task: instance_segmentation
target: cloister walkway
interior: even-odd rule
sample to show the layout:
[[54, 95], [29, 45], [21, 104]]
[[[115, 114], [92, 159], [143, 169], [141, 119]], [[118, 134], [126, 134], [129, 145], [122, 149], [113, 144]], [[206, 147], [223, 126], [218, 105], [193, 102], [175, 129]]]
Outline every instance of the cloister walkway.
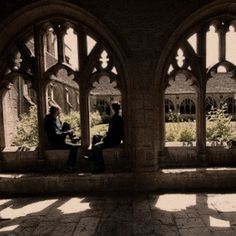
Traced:
[[36, 198], [22, 198], [0, 199], [0, 235], [4, 236], [25, 235], [43, 235], [58, 236], [62, 235], [71, 236], [132, 236], [155, 236], [175, 236], [207, 236], [211, 235], [226, 236], [231, 236], [236, 235], [236, 194], [209, 194], [205, 193], [197, 194], [147, 194], [141, 193], [137, 194], [119, 193], [113, 194], [103, 193], [105, 194], [81, 195], [63, 197], [59, 196]]

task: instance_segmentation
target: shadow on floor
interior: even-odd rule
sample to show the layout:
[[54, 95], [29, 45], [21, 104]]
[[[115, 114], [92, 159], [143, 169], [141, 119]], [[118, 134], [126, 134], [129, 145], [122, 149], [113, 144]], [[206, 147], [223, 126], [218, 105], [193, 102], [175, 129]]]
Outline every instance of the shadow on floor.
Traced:
[[0, 200], [0, 235], [31, 235], [48, 235], [57, 236], [64, 235], [87, 236], [91, 235], [102, 236], [117, 236], [142, 235], [149, 236], [158, 235], [170, 236], [174, 235], [189, 236], [199, 235], [203, 236], [216, 235], [236, 235], [236, 194], [163, 194], [159, 195], [155, 194], [104, 194], [93, 195], [82, 195], [70, 197], [30, 198], [26, 198], [4, 199]]

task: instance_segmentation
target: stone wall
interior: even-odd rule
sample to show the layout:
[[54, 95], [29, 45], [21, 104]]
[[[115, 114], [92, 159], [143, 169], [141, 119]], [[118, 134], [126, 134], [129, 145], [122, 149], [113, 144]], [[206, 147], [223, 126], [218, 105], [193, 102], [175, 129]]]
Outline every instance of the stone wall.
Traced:
[[[71, 2], [96, 18], [98, 23], [94, 28], [98, 28], [101, 24], [118, 44], [125, 59], [123, 63], [125, 65], [126, 83], [126, 96], [124, 101], [126, 104], [125, 114], [126, 134], [126, 145], [128, 154], [132, 157], [133, 165], [136, 170], [151, 170], [156, 169], [158, 148], [160, 138], [158, 132], [163, 123], [157, 121], [161, 108], [159, 102], [162, 91], [156, 87], [157, 82], [155, 77], [156, 69], [162, 54], [165, 47], [170, 37], [174, 38], [173, 33], [191, 14], [210, 3], [219, 1], [209, 0], [188, 1], [186, 0], [164, 0], [158, 1], [148, 0], [144, 1], [140, 0], [116, 0], [112, 1], [106, 0], [83, 0], [79, 1], [73, 0], [68, 1], [51, 1], [56, 3]], [[2, 28], [1, 22], [25, 6], [31, 8], [28, 4], [40, 3], [43, 11], [43, 5], [49, 1], [13, 0], [11, 1], [2, 1], [0, 4], [0, 31]], [[40, 8], [38, 13], [40, 16]]]

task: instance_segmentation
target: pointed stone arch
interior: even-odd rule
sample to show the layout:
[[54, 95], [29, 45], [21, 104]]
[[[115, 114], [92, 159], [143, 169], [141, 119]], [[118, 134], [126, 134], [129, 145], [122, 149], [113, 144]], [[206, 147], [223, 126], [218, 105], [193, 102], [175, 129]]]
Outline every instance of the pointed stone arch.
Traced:
[[[126, 46], [121, 44], [113, 35], [107, 27], [95, 17], [83, 9], [74, 4], [65, 1], [45, 0], [27, 5], [7, 18], [3, 23], [4, 27], [0, 27], [0, 35], [1, 39], [0, 52], [0, 61], [1, 65], [0, 72], [0, 81], [4, 75], [7, 67], [9, 54], [14, 52], [15, 48], [17, 47], [16, 42], [19, 42], [21, 38], [25, 38], [31, 35], [35, 35], [35, 45], [39, 45], [42, 38], [39, 32], [42, 32], [42, 27], [46, 22], [55, 23], [60, 26], [61, 22], [68, 22], [67, 27], [70, 26], [76, 27], [79, 25], [84, 26], [78, 29], [82, 31], [87, 30], [93, 36], [99, 38], [99, 43], [105, 46], [106, 50], [110, 53], [112, 53], [112, 60], [119, 75], [119, 84], [122, 90], [123, 112], [124, 116], [129, 117], [126, 100], [127, 98], [127, 77], [128, 73], [126, 67], [127, 50], [123, 50]], [[40, 69], [40, 64], [43, 64], [43, 60], [41, 56], [42, 52], [42, 48], [35, 48], [35, 62], [34, 67], [36, 75], [36, 84], [35, 86], [38, 90], [39, 99], [38, 104], [41, 104], [38, 110], [39, 120], [40, 125], [38, 130], [42, 130], [43, 116], [45, 109], [45, 103], [39, 98], [43, 96], [43, 91], [40, 87], [40, 79], [44, 77], [44, 73]], [[79, 76], [85, 75], [91, 68], [88, 66], [85, 72], [81, 70], [79, 73], [76, 73], [75, 79]], [[23, 47], [21, 49], [29, 62], [31, 61], [27, 50]], [[84, 143], [82, 143], [85, 147], [88, 146], [88, 135], [84, 133]], [[96, 57], [96, 53], [90, 53], [89, 57], [92, 65], [92, 59]], [[88, 117], [83, 120], [85, 126], [88, 125]], [[86, 95], [79, 101], [86, 103]], [[126, 121], [124, 133], [128, 135]], [[4, 139], [1, 138], [1, 146], [4, 146]], [[81, 59], [81, 63], [86, 63], [85, 60]], [[84, 37], [84, 32], [78, 32]], [[81, 82], [81, 88], [86, 87]], [[38, 134], [43, 140], [43, 134]], [[85, 54], [85, 51], [81, 51], [80, 54]], [[39, 147], [39, 151], [43, 148]], [[126, 140], [130, 139], [128, 136]], [[67, 67], [66, 69], [71, 72]]]
[[[204, 112], [205, 108], [206, 84], [208, 76], [205, 69], [206, 63], [205, 57], [206, 49], [204, 45], [206, 41], [206, 39], [203, 34], [196, 35], [198, 42], [196, 46], [197, 53], [193, 50], [189, 50], [189, 46], [191, 46], [188, 40], [197, 30], [202, 33], [206, 30], [205, 25], [207, 23], [214, 22], [218, 19], [233, 20], [235, 23], [236, 7], [236, 3], [232, 0], [222, 1], [224, 0], [218, 0], [203, 7], [191, 15], [183, 22], [176, 29], [169, 38], [157, 62], [156, 66], [154, 88], [157, 91], [155, 101], [157, 101], [155, 116], [155, 120], [157, 125], [157, 131], [155, 137], [156, 148], [160, 155], [165, 152], [164, 145], [164, 105], [164, 93], [166, 85], [166, 81], [168, 81], [168, 71], [173, 59], [176, 55], [175, 52], [180, 48], [184, 47], [183, 53], [186, 49], [189, 57], [195, 60], [194, 67], [192, 69], [199, 82], [199, 86], [197, 106], [198, 110], [197, 115], [198, 122], [197, 123], [197, 146], [198, 154], [205, 153], [205, 138], [206, 128]], [[235, 71], [235, 67], [229, 62], [225, 60], [224, 49], [222, 46], [219, 57], [220, 57], [221, 62], [218, 64]], [[175, 68], [177, 64], [173, 64], [171, 69]], [[182, 61], [186, 58], [181, 54]], [[211, 68], [215, 69], [218, 66], [216, 65]], [[183, 64], [184, 68], [186, 65], [184, 62]], [[223, 46], [223, 41], [221, 41], [222, 44]]]

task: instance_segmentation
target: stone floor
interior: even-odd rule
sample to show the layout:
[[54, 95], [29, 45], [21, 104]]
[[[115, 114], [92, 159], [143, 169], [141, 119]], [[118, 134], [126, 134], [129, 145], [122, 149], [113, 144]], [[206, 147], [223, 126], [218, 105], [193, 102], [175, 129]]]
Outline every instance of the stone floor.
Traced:
[[102, 195], [84, 195], [70, 197], [28, 198], [0, 199], [0, 235], [18, 235], [22, 236], [27, 235], [31, 236], [38, 235], [65, 236], [63, 235], [88, 236], [92, 235], [99, 236], [127, 236], [131, 235], [138, 236], [144, 235], [150, 236], [159, 235], [172, 236], [176, 235], [187, 236], [202, 235], [200, 236], [216, 235], [223, 236], [232, 235], [236, 235], [236, 194], [165, 194], [161, 195], [153, 194], [104, 194]]

